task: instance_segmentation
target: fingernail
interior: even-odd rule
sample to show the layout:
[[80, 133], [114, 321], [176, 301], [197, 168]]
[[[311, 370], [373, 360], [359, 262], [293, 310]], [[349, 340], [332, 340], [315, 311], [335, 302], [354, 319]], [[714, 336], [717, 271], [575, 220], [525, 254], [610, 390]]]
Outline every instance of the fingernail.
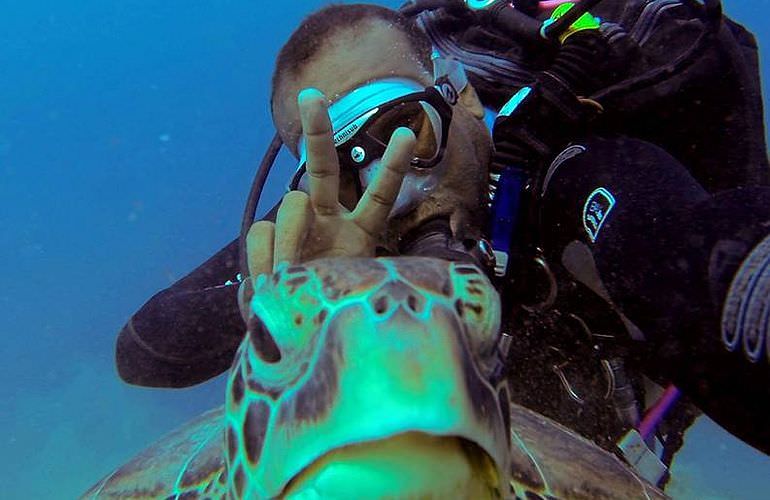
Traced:
[[313, 101], [320, 101], [326, 108], [327, 101], [325, 95], [319, 90], [315, 88], [307, 88], [298, 93], [298, 103], [300, 107], [302, 107]]
[[274, 267], [274, 273], [281, 271], [286, 268], [290, 267], [291, 263], [288, 259], [281, 259]]
[[410, 128], [406, 127], [399, 127], [392, 133], [392, 139], [396, 139], [400, 140], [411, 139], [416, 140], [416, 137], [414, 133]]

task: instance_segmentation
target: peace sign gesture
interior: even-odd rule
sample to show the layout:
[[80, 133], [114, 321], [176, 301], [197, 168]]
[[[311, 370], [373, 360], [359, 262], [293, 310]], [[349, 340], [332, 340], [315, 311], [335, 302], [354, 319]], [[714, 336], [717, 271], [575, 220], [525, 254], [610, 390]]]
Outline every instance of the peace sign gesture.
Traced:
[[260, 221], [252, 225], [247, 237], [247, 248], [249, 271], [252, 276], [273, 272], [274, 266], [281, 262], [297, 263], [323, 257], [346, 256], [373, 256], [377, 242], [386, 226], [388, 217], [412, 158], [416, 140], [413, 132], [407, 128], [399, 128], [393, 134], [375, 176], [352, 213], [339, 203], [340, 177], [339, 161], [333, 140], [333, 131], [327, 110], [325, 97], [319, 90], [307, 89], [299, 93], [298, 102], [307, 155], [307, 171], [309, 178], [309, 194], [295, 190], [285, 195], [278, 210], [276, 222]]

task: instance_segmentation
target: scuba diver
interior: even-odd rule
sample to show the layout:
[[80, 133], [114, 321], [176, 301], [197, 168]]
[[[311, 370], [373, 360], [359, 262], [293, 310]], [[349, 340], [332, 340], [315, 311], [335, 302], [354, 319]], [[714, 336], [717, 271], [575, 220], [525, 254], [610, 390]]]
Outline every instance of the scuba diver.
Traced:
[[[417, 255], [474, 262], [494, 279], [506, 305], [500, 355], [505, 359], [500, 375], [511, 380], [512, 398], [611, 448], [630, 427], [648, 447], [667, 424], [663, 417], [680, 391], [727, 430], [766, 453], [770, 452], [770, 430], [767, 426], [770, 360], [770, 197], [763, 135], [735, 139], [762, 143], [754, 165], [742, 165], [732, 186], [699, 148], [649, 141], [668, 122], [648, 128], [622, 121], [647, 109], [606, 89], [647, 90], [689, 65], [677, 60], [659, 74], [636, 75], [627, 58], [639, 54], [639, 45], [603, 24], [587, 9], [600, 6], [594, 0], [549, 10], [539, 21], [536, 2], [432, 2], [409, 2], [400, 13], [372, 5], [330, 6], [308, 17], [280, 51], [273, 79], [272, 112], [279, 138], [299, 160], [290, 191], [264, 219], [253, 224], [253, 211], [245, 218], [243, 235], [186, 277], [149, 300], [121, 331], [115, 348], [119, 375], [130, 384], [184, 388], [225, 371], [245, 329], [238, 309], [240, 276], [271, 272], [274, 264], [332, 256]], [[477, 22], [515, 18], [507, 27], [518, 34], [523, 46], [539, 45], [538, 57], [517, 83], [498, 87], [498, 112], [490, 135], [480, 95], [484, 59], [466, 75], [455, 61], [438, 56], [433, 48], [458, 39], [435, 36], [443, 21], [440, 9], [452, 19], [470, 14]], [[693, 108], [674, 108], [660, 91], [670, 123]], [[648, 406], [654, 418], [641, 417]], [[655, 384], [668, 388], [657, 396]]]

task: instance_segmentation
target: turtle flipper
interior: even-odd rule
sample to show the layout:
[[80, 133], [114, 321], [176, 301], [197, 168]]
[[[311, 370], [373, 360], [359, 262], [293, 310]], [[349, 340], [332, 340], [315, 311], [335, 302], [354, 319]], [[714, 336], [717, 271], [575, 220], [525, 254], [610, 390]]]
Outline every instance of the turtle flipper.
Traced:
[[663, 493], [639, 477], [624, 463], [614, 455], [565, 427], [546, 417], [514, 403], [511, 407], [510, 419], [512, 440], [511, 459], [511, 486], [518, 497], [524, 498], [637, 499], [653, 500], [667, 498]]
[[199, 493], [201, 498], [205, 497], [218, 498], [224, 496], [225, 486], [219, 481], [224, 481], [224, 461], [222, 451], [224, 440], [223, 428], [224, 412], [223, 407], [204, 413], [180, 428], [170, 433], [90, 488], [81, 498], [86, 499], [104, 499], [108, 498], [139, 499], [173, 498], [194, 492]]

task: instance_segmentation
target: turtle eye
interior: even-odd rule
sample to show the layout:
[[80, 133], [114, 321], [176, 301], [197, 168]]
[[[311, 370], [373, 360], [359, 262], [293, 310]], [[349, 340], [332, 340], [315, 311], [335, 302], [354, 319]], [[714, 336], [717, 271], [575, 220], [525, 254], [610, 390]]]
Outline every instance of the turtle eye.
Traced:
[[247, 333], [256, 352], [261, 359], [267, 363], [278, 363], [281, 359], [281, 353], [273, 337], [264, 322], [255, 313], [251, 306], [251, 302], [254, 296], [254, 287], [259, 285], [266, 279], [261, 275], [255, 280], [251, 275], [242, 281], [239, 287], [238, 294], [238, 303], [242, 318], [246, 324], [247, 328]]
[[260, 359], [266, 363], [278, 363], [281, 359], [281, 353], [273, 337], [269, 332], [265, 324], [257, 315], [252, 313], [247, 324], [247, 333], [255, 351], [259, 355]]

